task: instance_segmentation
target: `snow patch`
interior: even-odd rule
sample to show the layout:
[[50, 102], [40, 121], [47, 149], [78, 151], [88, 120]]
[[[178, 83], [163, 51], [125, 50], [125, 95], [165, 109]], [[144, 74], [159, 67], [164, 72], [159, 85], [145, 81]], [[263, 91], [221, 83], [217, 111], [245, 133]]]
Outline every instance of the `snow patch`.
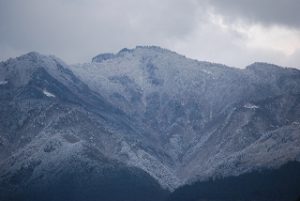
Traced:
[[9, 82], [5, 80], [4, 81], [0, 81], [0, 85], [5, 85]]
[[203, 69], [201, 71], [207, 74], [211, 75], [214, 74], [210, 71]]
[[46, 90], [43, 90], [43, 93], [48, 97], [57, 97], [55, 95]]
[[242, 107], [249, 109], [255, 109], [259, 108], [259, 106], [249, 103], [246, 104]]

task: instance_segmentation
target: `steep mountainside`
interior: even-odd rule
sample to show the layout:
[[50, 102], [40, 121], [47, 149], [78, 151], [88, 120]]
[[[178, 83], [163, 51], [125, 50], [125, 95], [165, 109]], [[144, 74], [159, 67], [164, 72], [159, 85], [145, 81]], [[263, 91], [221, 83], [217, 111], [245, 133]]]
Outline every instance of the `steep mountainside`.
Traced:
[[[68, 66], [55, 56], [44, 56], [34, 52], [0, 63], [0, 200], [21, 200], [25, 197], [32, 201], [34, 195], [43, 195], [49, 188], [49, 200], [96, 200], [102, 198], [102, 200], [163, 200], [169, 192], [163, 189], [173, 190], [182, 185], [214, 178], [243, 175], [259, 170], [276, 169], [289, 162], [300, 160], [300, 71], [264, 63], [255, 63], [242, 70], [218, 64], [196, 61], [158, 47], [138, 47], [134, 49], [124, 49], [116, 54], [108, 53], [95, 56], [91, 63]], [[70, 197], [63, 197], [65, 190]], [[58, 197], [51, 197], [55, 193]]]
[[[196, 179], [205, 179], [212, 176], [221, 175], [236, 175], [263, 167], [277, 167], [290, 160], [299, 159], [300, 127], [300, 70], [283, 68], [274, 65], [262, 63], [255, 63], [244, 69], [236, 69], [222, 65], [188, 59], [173, 52], [157, 47], [138, 47], [132, 50], [124, 49], [116, 54], [106, 54], [96, 56], [91, 63], [72, 66], [73, 71], [77, 75], [95, 91], [102, 94], [106, 99], [129, 115], [147, 134], [157, 141], [153, 149], [163, 148], [168, 160], [160, 160], [169, 172], [173, 171], [180, 182], [187, 182]], [[143, 157], [138, 160], [143, 161]]]
[[126, 136], [132, 136], [132, 140], [140, 138], [131, 126], [129, 119], [124, 113], [107, 102], [99, 95], [93, 92], [70, 71], [65, 64], [53, 57], [42, 56], [37, 53], [30, 53], [21, 57], [0, 64], [2, 84], [0, 88], [0, 150], [0, 200], [90, 200], [146, 200], [161, 200], [167, 193], [150, 175], [139, 169], [127, 165], [115, 159], [115, 155], [120, 153], [120, 144], [126, 142]]

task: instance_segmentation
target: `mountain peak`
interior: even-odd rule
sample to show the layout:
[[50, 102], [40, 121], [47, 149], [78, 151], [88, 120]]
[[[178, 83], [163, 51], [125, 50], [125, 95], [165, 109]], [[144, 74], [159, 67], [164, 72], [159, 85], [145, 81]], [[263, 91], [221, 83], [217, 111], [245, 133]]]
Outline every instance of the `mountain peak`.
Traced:
[[299, 75], [300, 73], [299, 69], [287, 67], [284, 67], [273, 64], [262, 62], [256, 62], [246, 67], [246, 71], [252, 72], [257, 75], [262, 76], [268, 76], [272, 75], [273, 76], [275, 75], [280, 76], [283, 74], [295, 75]]
[[[119, 51], [118, 54], [127, 52], [131, 52], [139, 50], [154, 51], [164, 51], [168, 50], [159, 46], [151, 45], [148, 46], [144, 45], [137, 45], [136, 47], [131, 49], [129, 48], [124, 48]], [[168, 51], [170, 51], [169, 49]]]
[[143, 46], [139, 45], [141, 46], [137, 46], [134, 48], [124, 48], [119, 51], [120, 52], [114, 53], [102, 53], [92, 58], [92, 62], [100, 63], [103, 61], [113, 59], [119, 57], [125, 56], [130, 54], [134, 54], [135, 56], [139, 55], [148, 56], [165, 53], [169, 53], [178, 55], [177, 53], [167, 49], [157, 46]]
[[117, 56], [113, 53], [104, 53], [100, 54], [92, 58], [92, 62], [101, 63], [103, 61], [111, 59], [116, 57]]
[[152, 45], [150, 46], [136, 46], [134, 50], [133, 48], [132, 51], [142, 51], [146, 52], [161, 53], [172, 53], [178, 55], [177, 53], [165, 48], [163, 48], [159, 46]]
[[277, 65], [265, 62], [255, 62], [251, 64], [246, 67], [246, 69], [259, 70], [279, 70], [284, 68]]
[[32, 75], [39, 70], [42, 69], [46, 70], [47, 72], [56, 77], [60, 77], [61, 73], [66, 71], [66, 64], [61, 60], [55, 56], [51, 56], [43, 55], [37, 52], [30, 52], [15, 58], [8, 59], [7, 61], [0, 63], [0, 74], [2, 74], [3, 79], [7, 80], [15, 86], [17, 87], [25, 85], [32, 79]]
[[39, 54], [41, 53], [34, 51], [30, 51], [32, 52], [29, 52], [23, 55], [24, 56], [25, 55], [33, 57], [38, 57], [42, 55], [43, 54]]
[[34, 51], [30, 51], [32, 52], [29, 52], [20, 56], [15, 58], [17, 60], [28, 60], [33, 62], [37, 62], [37, 61], [41, 60], [46, 57], [46, 56]]

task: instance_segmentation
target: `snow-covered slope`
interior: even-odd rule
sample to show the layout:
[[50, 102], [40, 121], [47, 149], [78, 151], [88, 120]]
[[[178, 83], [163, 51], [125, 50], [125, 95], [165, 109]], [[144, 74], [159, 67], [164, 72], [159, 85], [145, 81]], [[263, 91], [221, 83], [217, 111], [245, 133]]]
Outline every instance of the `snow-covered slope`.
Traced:
[[[189, 59], [168, 50], [157, 47], [145, 47], [139, 46], [134, 49], [124, 49], [116, 54], [102, 54], [95, 57], [91, 63], [82, 64], [71, 66], [74, 73], [95, 91], [101, 94], [114, 105], [124, 111], [142, 127], [144, 132], [156, 139], [156, 147], [162, 147], [169, 160], [162, 162], [174, 172], [179, 181], [184, 182], [198, 178], [205, 178], [219, 174], [223, 175], [237, 174], [260, 167], [273, 167], [284, 163], [289, 160], [299, 159], [299, 127], [297, 123], [300, 117], [299, 108], [300, 80], [300, 72], [295, 69], [284, 68], [264, 63], [255, 63], [242, 70], [208, 62], [201, 62]], [[262, 141], [271, 133], [278, 135], [275, 143], [268, 149], [263, 149]], [[283, 145], [281, 142], [287, 135], [292, 139]], [[276, 152], [281, 151], [284, 157]], [[272, 103], [278, 101], [278, 105]]]
[[[0, 119], [1, 147], [1, 162], [2, 176], [8, 175], [12, 176], [16, 174], [31, 160], [42, 161], [39, 166], [50, 163], [59, 163], [69, 152], [63, 148], [68, 149], [69, 143], [74, 144], [82, 143], [87, 144], [106, 157], [128, 165], [140, 168], [159, 180], [165, 188], [172, 188], [179, 183], [174, 173], [166, 166], [161, 161], [164, 156], [163, 150], [159, 148], [154, 150], [154, 140], [140, 131], [140, 127], [136, 126], [134, 120], [129, 117], [121, 110], [112, 105], [99, 94], [92, 91], [71, 72], [66, 65], [57, 58], [44, 56], [37, 53], [29, 53], [29, 54], [1, 63], [1, 70], [5, 84], [1, 85], [1, 115]], [[61, 157], [53, 157], [50, 160], [48, 151], [39, 151], [34, 149], [43, 149], [44, 144], [52, 143], [52, 135], [56, 140], [54, 144], [62, 145], [59, 153]], [[32, 155], [38, 153], [40, 155]]]
[[[300, 70], [285, 68], [263, 63], [255, 63], [244, 69], [238, 69], [217, 64], [192, 60], [165, 49], [157, 47], [145, 47], [139, 46], [134, 49], [124, 49], [116, 54], [108, 53], [95, 56], [91, 63], [68, 66], [56, 57], [31, 53], [0, 63], [0, 184], [0, 188], [8, 182], [14, 187], [20, 184], [25, 185], [49, 174], [49, 180], [63, 169], [83, 167], [75, 170], [86, 172], [94, 168], [99, 172], [112, 168], [118, 172], [122, 169], [142, 171], [137, 178], [146, 178], [145, 183], [151, 183], [152, 189], [158, 189], [146, 175], [150, 176], [160, 183], [162, 187], [172, 190], [179, 186], [192, 181], [222, 176], [237, 175], [257, 169], [278, 167], [289, 161], [300, 159]], [[69, 167], [69, 161], [75, 162]]]

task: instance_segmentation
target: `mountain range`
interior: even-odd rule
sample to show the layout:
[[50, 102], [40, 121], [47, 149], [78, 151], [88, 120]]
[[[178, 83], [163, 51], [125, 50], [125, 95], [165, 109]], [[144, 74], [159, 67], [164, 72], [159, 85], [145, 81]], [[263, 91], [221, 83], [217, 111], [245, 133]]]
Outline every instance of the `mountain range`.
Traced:
[[[214, 63], [192, 60], [169, 50], [154, 46], [138, 46], [133, 49], [123, 49], [117, 53], [106, 53], [95, 56], [90, 63], [68, 65], [55, 56], [46, 56], [33, 52], [0, 63], [0, 200], [43, 200], [47, 201], [72, 200], [84, 201], [103, 200], [109, 201], [134, 200], [241, 200], [296, 200], [300, 195], [300, 187], [293, 187], [300, 178], [300, 100], [300, 70], [258, 62], [241, 69]], [[243, 186], [251, 192], [248, 197], [237, 196], [222, 192], [223, 186]], [[266, 184], [266, 193], [257, 194], [257, 183]], [[182, 191], [195, 197], [184, 198]], [[272, 183], [274, 176], [278, 184], [272, 188]], [[273, 191], [282, 192], [275, 196], [271, 196]], [[212, 186], [209, 190], [202, 186]], [[220, 196], [210, 196], [212, 192]]]

